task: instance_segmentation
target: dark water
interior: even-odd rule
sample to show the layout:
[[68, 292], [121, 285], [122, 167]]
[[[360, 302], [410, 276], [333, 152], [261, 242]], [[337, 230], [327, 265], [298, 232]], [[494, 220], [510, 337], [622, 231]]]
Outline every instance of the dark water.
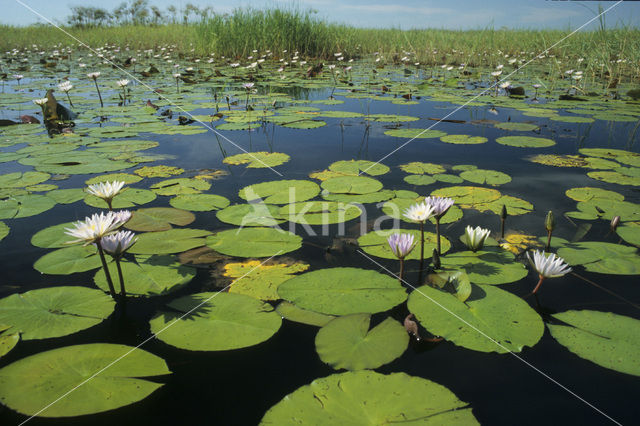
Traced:
[[[640, 391], [640, 378], [602, 368], [573, 354], [557, 343], [547, 331], [539, 343], [517, 355], [474, 352], [448, 343], [413, 343], [399, 359], [376, 370], [382, 373], [401, 372], [438, 382], [472, 406], [475, 417], [483, 424], [512, 425], [565, 424], [607, 424], [607, 419], [553, 381], [556, 381], [623, 424], [636, 424], [640, 409], [636, 401]], [[285, 321], [281, 329], [267, 342], [245, 349], [217, 352], [193, 352], [177, 349], [155, 339], [141, 347], [165, 360], [173, 374], [153, 379], [165, 385], [143, 401], [107, 413], [63, 419], [35, 418], [29, 424], [39, 425], [189, 424], [256, 425], [266, 411], [289, 393], [319, 377], [331, 375], [335, 370], [319, 361], [313, 341], [318, 328]], [[443, 164], [477, 164], [480, 168], [499, 170], [512, 176], [512, 182], [497, 188], [504, 194], [524, 198], [535, 206], [533, 213], [509, 218], [507, 228], [543, 236], [545, 215], [549, 209], [557, 213], [557, 236], [571, 238], [576, 229], [560, 213], [575, 210], [575, 202], [564, 195], [564, 190], [578, 186], [594, 186], [621, 192], [627, 201], [640, 203], [640, 192], [632, 187], [601, 183], [586, 177], [586, 169], [556, 168], [530, 163], [524, 157], [541, 153], [576, 154], [580, 147], [608, 147], [638, 151], [637, 145], [628, 146], [629, 134], [635, 123], [610, 123], [599, 121], [593, 124], [556, 123], [544, 118], [524, 117], [516, 110], [500, 109], [498, 117], [487, 113], [488, 107], [469, 107], [456, 112], [450, 119], [491, 119], [501, 121], [533, 121], [541, 125], [540, 136], [556, 139], [557, 146], [541, 149], [525, 149], [499, 145], [494, 138], [512, 133], [484, 125], [441, 123], [434, 128], [448, 133], [482, 135], [490, 141], [480, 145], [450, 145], [435, 139], [417, 139], [383, 161], [393, 172], [377, 177], [388, 189], [412, 189], [424, 196], [445, 183], [415, 188], [402, 180], [406, 174], [395, 166], [415, 160]], [[277, 168], [282, 177], [267, 169], [247, 169], [242, 166], [226, 166], [219, 146], [212, 132], [191, 136], [148, 136], [162, 145], [147, 152], [177, 155], [177, 159], [160, 162], [190, 170], [223, 168], [232, 174], [214, 182], [210, 191], [239, 204], [238, 190], [247, 185], [267, 180], [306, 179], [311, 171], [324, 169], [332, 162], [343, 159], [379, 160], [407, 140], [383, 135], [386, 123], [373, 123], [367, 131], [361, 119], [327, 119], [327, 126], [311, 130], [297, 130], [267, 125], [267, 130], [223, 132], [235, 143], [249, 151], [273, 151], [289, 153], [291, 161]], [[30, 246], [29, 239], [39, 229], [92, 214], [95, 209], [80, 202], [69, 205], [58, 205], [51, 211], [31, 218], [7, 220], [12, 233], [0, 243], [1, 296], [54, 285], [92, 285], [93, 271], [69, 276], [45, 276], [31, 268], [34, 261], [51, 250]], [[110, 342], [136, 346], [150, 336], [148, 321], [156, 311], [176, 297], [217, 288], [207, 268], [199, 268], [197, 277], [185, 287], [168, 296], [130, 301], [124, 313], [120, 310], [102, 324], [70, 336], [38, 341], [23, 341], [0, 361], [0, 366], [46, 350], [75, 344]], [[538, 300], [527, 299], [542, 315], [572, 309], [592, 309], [640, 318], [638, 310], [574, 276], [546, 280]], [[329, 257], [320, 246], [330, 246], [338, 228], [332, 225], [330, 235], [303, 236], [308, 244], [288, 255], [309, 263], [313, 269], [335, 266], [378, 267], [348, 246], [343, 253]], [[431, 117], [442, 117], [457, 106], [422, 101], [419, 105], [401, 107], [383, 102], [371, 102], [370, 112]], [[445, 227], [444, 233], [454, 244], [452, 251], [463, 248], [457, 239], [466, 225], [481, 225], [498, 232], [500, 220], [496, 214], [466, 210], [462, 221]], [[636, 302], [640, 299], [637, 277], [611, 276], [583, 272], [579, 266], [575, 271], [614, 292]], [[196, 221], [190, 227], [216, 231], [230, 227], [216, 220], [215, 212], [198, 212]], [[537, 280], [532, 272], [523, 281], [501, 287], [522, 297], [529, 293]], [[608, 223], [597, 221], [585, 240], [618, 242], [607, 234]], [[17, 424], [26, 418], [0, 405], [0, 424]], [[320, 107], [365, 112], [364, 101], [346, 99], [344, 105]], [[56, 183], [62, 188], [82, 187], [85, 175]], [[143, 207], [168, 206], [168, 197], [161, 196]], [[382, 213], [373, 204], [368, 206], [368, 219], [373, 219]], [[405, 124], [411, 127], [429, 127], [434, 121], [424, 120]], [[390, 313], [402, 322], [406, 308], [398, 307]], [[1, 173], [11, 172], [17, 163], [0, 164]], [[229, 155], [241, 152], [228, 143], [222, 142]], [[350, 237], [357, 237], [357, 227], [349, 223]], [[384, 260], [380, 263], [395, 271], [397, 264]], [[132, 187], [150, 184], [163, 179], [148, 179]], [[416, 280], [415, 274], [409, 273], [409, 280]], [[377, 314], [374, 322], [387, 315]], [[410, 271], [418, 266], [408, 262]]]

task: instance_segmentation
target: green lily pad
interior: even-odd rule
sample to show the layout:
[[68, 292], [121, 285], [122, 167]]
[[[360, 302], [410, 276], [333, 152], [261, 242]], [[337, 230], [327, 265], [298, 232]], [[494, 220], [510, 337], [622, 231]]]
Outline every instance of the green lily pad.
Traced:
[[41, 273], [56, 275], [67, 275], [78, 272], [83, 272], [95, 269], [102, 266], [100, 259], [94, 246], [75, 246], [58, 249], [46, 254], [38, 259], [34, 264], [34, 268]]
[[123, 173], [113, 173], [93, 177], [85, 181], [85, 185], [98, 184], [96, 183], [106, 182], [121, 181], [128, 185], [138, 182], [142, 180], [141, 176], [131, 174]]
[[262, 168], [275, 167], [290, 161], [290, 156], [286, 154], [282, 153], [258, 152], [251, 152], [249, 153], [243, 153], [224, 158], [223, 162], [227, 164], [237, 165], [246, 164], [248, 168]]
[[453, 144], [482, 144], [487, 142], [489, 140], [485, 137], [480, 136], [462, 135], [447, 135], [439, 138], [443, 142]]
[[521, 352], [525, 346], [533, 347], [540, 339], [544, 331], [544, 324], [540, 316], [522, 299], [508, 292], [492, 286], [474, 286], [470, 297], [462, 303], [454, 294], [428, 286], [421, 286], [409, 295], [408, 308], [428, 331], [462, 347], [483, 352], [496, 352], [500, 353]]
[[0, 188], [18, 188], [36, 185], [46, 181], [52, 176], [47, 173], [30, 171], [22, 173], [18, 172], [0, 175]]
[[0, 241], [1, 241], [9, 234], [10, 230], [9, 226], [5, 224], [6, 223], [0, 221]]
[[577, 188], [571, 188], [564, 193], [570, 198], [576, 201], [589, 201], [593, 199], [599, 199], [619, 201], [623, 201], [624, 197], [623, 195], [613, 191], [605, 190], [600, 188], [588, 187], [581, 187]]
[[231, 256], [246, 257], [265, 257], [283, 254], [296, 250], [302, 246], [302, 238], [290, 232], [272, 228], [262, 227], [254, 227], [252, 228], [240, 228], [221, 231], [206, 239], [207, 246], [220, 253]]
[[388, 200], [395, 196], [395, 191], [391, 190], [383, 190], [378, 191], [365, 194], [341, 194], [325, 193], [321, 196], [328, 201], [334, 201], [344, 203], [360, 203], [358, 204], [376, 203]]
[[477, 251], [478, 252], [467, 251], [452, 253], [446, 256], [442, 257], [441, 261], [444, 268], [459, 270], [463, 270], [468, 276], [471, 282], [475, 284], [485, 284], [494, 285], [515, 282], [527, 276], [528, 272], [523, 264], [515, 261], [514, 255], [507, 251], [501, 250], [491, 251], [487, 250]]
[[184, 226], [192, 223], [195, 219], [195, 215], [189, 211], [172, 208], [151, 208], [139, 209], [134, 212], [130, 219], [125, 225], [125, 227], [134, 231], [163, 231], [172, 229], [172, 225]]
[[101, 291], [79, 286], [59, 286], [33, 290], [20, 294], [13, 294], [0, 300], [0, 324], [11, 326], [7, 332], [12, 333], [19, 332], [23, 340], [43, 339], [64, 336], [83, 330], [98, 324], [108, 317], [113, 311], [115, 303], [110, 297]]
[[179, 229], [171, 229], [164, 231], [142, 233], [137, 235], [138, 241], [127, 251], [136, 254], [168, 254], [184, 252], [190, 249], [205, 245], [205, 236], [212, 235], [209, 231], [198, 229], [183, 228]]
[[[115, 409], [142, 400], [163, 385], [139, 378], [171, 374], [163, 359], [141, 349], [123, 345], [102, 343], [96, 343], [63, 347], [36, 354], [19, 360], [5, 367], [0, 370], [0, 402], [10, 408], [28, 416], [53, 417], [70, 417], [97, 413]], [[57, 400], [62, 394], [66, 397]]]
[[394, 373], [385, 375], [372, 371], [364, 370], [333, 375], [315, 380], [311, 384], [300, 387], [269, 409], [261, 421], [260, 426], [301, 424], [317, 426], [326, 424], [345, 425], [378, 425], [400, 423], [417, 424], [455, 424], [474, 425], [479, 424], [472, 414], [471, 408], [446, 388], [434, 382], [422, 378], [409, 376], [403, 373]]
[[[137, 255], [136, 262], [120, 261], [127, 295], [140, 296], [159, 296], [175, 291], [190, 282], [196, 275], [195, 268], [183, 265], [173, 256], [165, 255], [161, 256], [157, 255], [150, 256], [146, 255]], [[101, 268], [94, 276], [94, 283], [105, 292], [109, 289], [104, 272]], [[118, 272], [114, 261], [108, 267], [115, 286], [119, 288]]]
[[600, 181], [622, 185], [640, 186], [640, 177], [630, 176], [621, 173], [616, 171], [595, 171], [587, 173], [589, 177]]
[[586, 270], [592, 272], [619, 275], [635, 275], [640, 274], [640, 257], [637, 253], [637, 248], [610, 243], [600, 242], [588, 242], [569, 243], [564, 245], [558, 249], [558, 256], [562, 257], [569, 265], [583, 265]]
[[474, 183], [481, 184], [494, 185], [499, 185], [507, 183], [511, 181], [511, 177], [504, 173], [497, 171], [493, 170], [475, 169], [476, 170], [464, 171], [459, 175], [464, 179]]
[[630, 244], [640, 247], [640, 222], [629, 222], [621, 226], [616, 229], [617, 234], [625, 241]]
[[73, 238], [65, 233], [65, 229], [69, 228], [73, 229], [74, 222], [67, 222], [61, 224], [48, 227], [37, 232], [31, 239], [31, 244], [38, 247], [47, 248], [61, 248], [70, 246], [69, 241], [73, 240]]
[[83, 189], [79, 188], [72, 188], [70, 189], [58, 189], [48, 192], [47, 196], [52, 199], [59, 204], [71, 204], [79, 201], [85, 199], [86, 193]]
[[293, 304], [287, 301], [281, 301], [276, 308], [276, 312], [286, 319], [291, 321], [314, 326], [321, 327], [323, 326], [336, 317], [300, 308]]
[[501, 193], [494, 189], [469, 186], [452, 186], [432, 191], [431, 196], [448, 197], [455, 199], [456, 204], [463, 208], [474, 208], [474, 205], [490, 203], [497, 200], [501, 197]]
[[300, 308], [331, 315], [346, 315], [356, 313], [374, 313], [386, 311], [406, 300], [406, 292], [396, 279], [374, 271], [355, 268], [330, 268], [308, 272], [293, 278], [281, 284], [277, 290], [280, 297], [293, 303]]
[[134, 173], [142, 177], [152, 178], [157, 177], [168, 177], [182, 174], [184, 171], [184, 169], [171, 166], [158, 165], [160, 166], [145, 166], [135, 170]]
[[[20, 340], [20, 334], [16, 332], [17, 333], [11, 333], [5, 332], [0, 335], [0, 358], [10, 352], [17, 344]], [[9, 327], [4, 326], [0, 326], [0, 330], [8, 328]]]
[[[415, 248], [405, 258], [405, 260], [420, 259], [420, 245], [421, 236], [419, 230], [411, 229], [407, 230], [403, 229], [393, 229], [391, 230], [372, 231], [359, 237], [357, 241], [360, 247], [368, 254], [387, 259], [397, 259], [393, 253], [387, 241], [388, 237], [394, 233], [399, 233], [410, 234], [414, 236]], [[424, 248], [425, 257], [429, 258], [434, 250], [437, 246], [437, 234], [425, 231], [424, 236], [425, 243]], [[445, 253], [451, 248], [451, 244], [447, 238], [441, 235], [441, 253]]]
[[415, 185], [424, 186], [432, 184], [436, 182], [435, 178], [429, 175], [411, 175], [404, 177], [404, 181], [412, 185]]
[[102, 173], [116, 171], [126, 169], [131, 167], [135, 164], [125, 161], [118, 161], [107, 158], [104, 154], [87, 151], [75, 151], [61, 153], [22, 158], [18, 161], [23, 165], [34, 166], [37, 171], [55, 174], [81, 174]]
[[442, 166], [438, 164], [431, 163], [417, 162], [413, 162], [405, 164], [399, 166], [401, 170], [408, 173], [415, 174], [441, 174], [446, 172], [446, 169]]
[[336, 318], [325, 325], [318, 331], [315, 341], [316, 350], [321, 360], [336, 369], [360, 370], [365, 369], [374, 369], [390, 362], [402, 355], [406, 349], [409, 341], [409, 336], [404, 327], [397, 321], [389, 317], [369, 331], [371, 317], [367, 314], [354, 314]]
[[549, 147], [555, 145], [554, 141], [550, 139], [540, 137], [524, 136], [506, 136], [495, 139], [499, 144], [516, 147], [527, 148], [540, 148]]
[[[218, 293], [201, 293], [185, 296], [172, 301], [167, 305], [173, 311], [162, 311], [150, 321], [151, 333], [159, 333], [157, 338], [172, 346], [193, 351], [216, 351], [237, 349], [256, 345], [267, 340], [277, 332], [281, 325], [281, 317], [276, 313], [271, 305], [246, 295], [220, 292]], [[181, 317], [193, 310], [187, 316]]]
[[235, 205], [224, 208], [216, 213], [216, 217], [222, 222], [238, 226], [274, 226], [286, 221], [280, 217], [278, 206], [262, 203], [255, 203]]
[[347, 175], [357, 176], [361, 173], [365, 173], [372, 176], [384, 175], [390, 171], [389, 167], [382, 164], [366, 160], [343, 160], [332, 163], [329, 167], [329, 170]]
[[373, 178], [362, 176], [343, 176], [328, 179], [322, 182], [321, 187], [328, 192], [336, 194], [365, 194], [379, 191], [383, 187], [382, 183]]
[[450, 174], [436, 174], [432, 177], [437, 180], [435, 181], [454, 184], [458, 184], [463, 183], [464, 179], [459, 176], [454, 175]]
[[[115, 196], [112, 201], [112, 205], [113, 209], [123, 209], [132, 208], [137, 206], [146, 204], [156, 199], [156, 194], [150, 190], [137, 188], [127, 188], [122, 192]], [[102, 199], [91, 194], [87, 194], [84, 200], [86, 204], [93, 207], [105, 209], [108, 208], [108, 204]]]
[[277, 215], [291, 222], [302, 224], [315, 225], [321, 225], [338, 223], [342, 223], [358, 217], [363, 213], [357, 205], [338, 202], [324, 201], [308, 201], [287, 205], [282, 207], [278, 210]]
[[310, 265], [300, 262], [291, 264], [270, 262], [265, 263], [254, 260], [250, 260], [240, 263], [226, 263], [224, 275], [235, 279], [229, 288], [229, 292], [233, 293], [244, 294], [262, 300], [276, 300], [280, 299], [277, 292], [278, 286], [287, 280], [292, 278], [296, 273], [306, 271]]
[[530, 213], [533, 209], [533, 205], [527, 201], [519, 198], [505, 195], [496, 200], [488, 203], [482, 203], [466, 206], [461, 206], [464, 208], [471, 208], [482, 212], [491, 211], [497, 215], [501, 214], [503, 206], [507, 207], [508, 215], [513, 216]]
[[24, 195], [17, 195], [0, 201], [0, 219], [13, 219], [34, 216], [49, 210], [55, 206], [56, 202], [52, 199], [44, 195], [34, 194], [28, 194]]
[[192, 211], [211, 211], [223, 209], [230, 205], [230, 201], [226, 198], [218, 195], [210, 194], [185, 194], [183, 195], [178, 195], [170, 200], [169, 202], [174, 208]]
[[547, 323], [547, 325], [553, 337], [562, 345], [581, 358], [586, 359], [603, 367], [631, 375], [640, 376], [640, 361], [637, 356], [640, 347], [639, 320], [609, 312], [603, 312], [588, 310], [577, 311], [573, 310], [551, 315], [567, 325]]
[[392, 129], [384, 132], [385, 135], [395, 137], [411, 139], [421, 139], [440, 138], [447, 135], [446, 133], [438, 130], [424, 129]]
[[287, 128], [298, 129], [312, 129], [322, 127], [326, 125], [326, 122], [319, 120], [298, 120], [292, 121], [287, 123], [279, 124], [280, 125]]
[[524, 131], [522, 132], [530, 131], [534, 131], [539, 130], [539, 126], [530, 123], [514, 122], [503, 122], [501, 123], [496, 123], [494, 126], [499, 129], [511, 131]]
[[190, 178], [176, 178], [174, 179], [170, 179], [158, 182], [150, 186], [150, 189], [157, 194], [166, 196], [190, 194], [197, 194], [207, 190], [211, 187], [212, 184], [202, 179]]
[[247, 186], [241, 189], [238, 194], [240, 198], [250, 202], [256, 200], [262, 199], [263, 202], [271, 204], [287, 204], [301, 201], [305, 201], [314, 197], [320, 193], [320, 187], [314, 182], [303, 180], [282, 180], [278, 181], [265, 182]]

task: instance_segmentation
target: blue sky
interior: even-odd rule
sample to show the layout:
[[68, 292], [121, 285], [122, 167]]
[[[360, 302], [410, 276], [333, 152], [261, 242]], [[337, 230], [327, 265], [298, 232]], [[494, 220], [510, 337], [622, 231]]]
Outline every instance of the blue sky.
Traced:
[[[216, 12], [225, 13], [237, 7], [251, 6], [256, 8], [295, 5], [316, 10], [319, 16], [333, 22], [345, 23], [357, 26], [369, 27], [432, 28], [463, 29], [484, 28], [488, 26], [516, 28], [542, 28], [575, 29], [593, 17], [599, 3], [595, 1], [498, 0], [450, 0], [446, 1], [412, 0], [398, 2], [373, 0], [289, 0], [285, 1], [271, 0], [267, 1], [227, 0], [223, 1], [201, 0], [189, 0], [194, 4], [201, 6], [212, 5]], [[123, 0], [19, 0], [56, 22], [64, 22], [72, 5], [97, 6], [112, 10]], [[607, 14], [606, 20], [608, 28], [618, 24], [640, 26], [640, 1], [625, 1]], [[8, 6], [0, 17], [0, 24], [25, 25], [43, 21], [15, 0], [0, 0], [0, 4]], [[186, 4], [188, 0], [151, 0], [150, 3], [163, 9], [172, 4], [180, 7]], [[616, 2], [604, 1], [600, 3], [605, 9]], [[589, 28], [598, 26], [596, 21]]]

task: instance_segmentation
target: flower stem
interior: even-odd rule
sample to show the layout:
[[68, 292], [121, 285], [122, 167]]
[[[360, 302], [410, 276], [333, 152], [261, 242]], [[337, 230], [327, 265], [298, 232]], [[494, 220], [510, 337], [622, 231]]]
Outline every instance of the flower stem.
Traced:
[[401, 258], [398, 260], [400, 261], [400, 265], [399, 280], [400, 284], [402, 285], [403, 280], [404, 266], [404, 260], [405, 259]]
[[69, 92], [66, 92], [66, 94], [68, 98], [69, 103], [71, 107], [74, 107], [70, 98]]
[[552, 236], [552, 232], [550, 231], [548, 231], [548, 237], [545, 250], [548, 251], [550, 250], [551, 240]]
[[419, 270], [420, 274], [422, 273], [424, 262], [424, 222], [420, 221], [421, 241], [420, 262]]
[[441, 255], [441, 251], [440, 232], [440, 227], [439, 218], [436, 218], [436, 225], [437, 243], [437, 251], [438, 255]]
[[96, 242], [96, 244], [106, 278], [109, 289], [110, 294], [113, 299], [115, 299], [116, 295], [113, 283], [110, 275], [101, 244], [99, 238]]
[[539, 289], [541, 285], [544, 280], [544, 278], [541, 274], [539, 277], [539, 280], [537, 284], [533, 290], [531, 294], [536, 294]]
[[116, 263], [120, 284], [120, 294], [123, 300], [127, 299], [126, 298], [126, 293], [123, 275], [120, 262], [120, 256], [118, 256], [114, 258]]
[[96, 87], [100, 102], [101, 106], [101, 108], [104, 108], [104, 106], [100, 91], [98, 86], [97, 81], [95, 78], [94, 81]]

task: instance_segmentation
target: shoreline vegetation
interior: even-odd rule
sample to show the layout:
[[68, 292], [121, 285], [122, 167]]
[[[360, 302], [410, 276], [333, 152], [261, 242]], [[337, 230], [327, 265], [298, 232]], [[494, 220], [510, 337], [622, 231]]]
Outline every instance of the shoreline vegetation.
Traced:
[[[347, 59], [370, 59], [374, 53], [384, 58], [385, 63], [417, 62], [425, 66], [447, 65], [494, 66], [518, 57], [518, 65], [526, 62], [571, 33], [572, 30], [495, 29], [489, 28], [474, 30], [416, 29], [411, 30], [360, 28], [342, 24], [331, 23], [316, 16], [312, 10], [305, 11], [295, 8], [277, 8], [262, 10], [246, 8], [227, 14], [204, 13], [195, 20], [186, 17], [182, 23], [166, 20], [122, 20], [115, 24], [101, 25], [70, 25], [63, 28], [75, 37], [93, 48], [109, 45], [132, 50], [155, 49], [160, 46], [170, 46], [176, 54], [188, 57], [215, 55], [228, 61], [248, 58], [257, 52], [272, 51], [274, 59], [291, 57], [296, 51], [303, 59], [333, 60], [335, 52], [340, 52]], [[544, 56], [550, 64], [550, 72], [556, 67], [558, 72], [578, 66], [587, 73], [623, 77], [628, 81], [640, 79], [640, 30], [630, 27], [607, 28], [602, 20], [598, 29], [578, 32], [555, 46]], [[2, 25], [0, 29], [3, 35], [0, 41], [2, 51], [39, 49], [43, 50], [77, 46], [77, 42], [54, 27], [47, 25], [20, 27]]]

